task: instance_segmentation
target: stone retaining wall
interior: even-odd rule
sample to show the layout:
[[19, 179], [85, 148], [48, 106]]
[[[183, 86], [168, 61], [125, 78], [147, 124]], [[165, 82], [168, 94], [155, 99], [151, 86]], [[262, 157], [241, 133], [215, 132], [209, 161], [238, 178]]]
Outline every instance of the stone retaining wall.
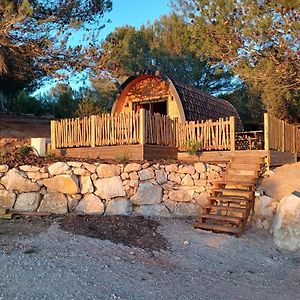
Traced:
[[173, 164], [167, 165], [148, 162], [141, 164], [137, 163], [121, 164], [105, 164], [97, 163], [91, 164], [83, 162], [58, 162], [46, 167], [41, 167], [26, 165], [11, 169], [6, 165], [0, 165], [0, 205], [5, 208], [23, 211], [34, 211], [61, 214], [72, 212], [80, 214], [105, 214], [109, 215], [118, 214], [128, 215], [133, 213], [148, 216], [158, 216], [162, 217], [177, 216], [193, 216], [197, 214], [198, 208], [206, 202], [213, 180], [218, 179], [226, 166], [225, 164], [213, 165], [205, 164], [200, 162], [190, 165]]

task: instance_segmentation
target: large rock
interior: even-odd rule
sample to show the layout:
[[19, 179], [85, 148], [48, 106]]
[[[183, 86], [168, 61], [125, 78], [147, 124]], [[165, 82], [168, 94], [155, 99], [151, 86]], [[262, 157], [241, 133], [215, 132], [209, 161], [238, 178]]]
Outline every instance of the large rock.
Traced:
[[14, 192], [5, 190], [0, 190], [0, 206], [3, 206], [1, 207], [9, 209], [13, 208], [15, 202], [16, 196]]
[[164, 204], [162, 202], [161, 204], [147, 205], [143, 205], [139, 206], [136, 210], [136, 213], [145, 216], [149, 216], [166, 217], [170, 217], [170, 214], [168, 210]]
[[192, 201], [193, 197], [193, 193], [195, 193], [191, 190], [185, 189], [181, 189], [179, 190], [174, 190], [169, 192], [169, 199], [173, 201], [182, 202], [188, 202]]
[[162, 169], [158, 169], [160, 170], [155, 170], [155, 174], [156, 180], [158, 184], [163, 184], [167, 182], [167, 173]]
[[121, 178], [118, 176], [114, 176], [114, 177], [98, 179], [94, 181], [97, 190], [96, 190], [95, 194], [103, 199], [110, 199], [118, 197], [123, 197], [126, 195], [125, 192]]
[[118, 199], [113, 199], [115, 200], [108, 201], [105, 213], [107, 215], [130, 215], [133, 211], [132, 203], [126, 198], [116, 198]]
[[107, 178], [116, 176], [120, 175], [121, 171], [119, 166], [115, 165], [107, 164], [100, 164], [98, 168], [97, 169], [97, 173], [100, 179], [101, 178]]
[[300, 249], [300, 192], [295, 192], [282, 198], [279, 203], [277, 209], [273, 224], [273, 228], [274, 242], [280, 247], [287, 250], [295, 251]]
[[268, 196], [272, 197], [274, 201], [278, 201], [287, 195], [295, 191], [300, 191], [300, 162], [296, 163], [288, 164], [282, 166], [275, 169], [274, 168], [274, 172], [269, 172], [270, 176], [264, 179], [263, 180], [259, 188], [259, 189], [264, 191]]
[[172, 165], [167, 165], [166, 168], [166, 172], [170, 173], [175, 172], [177, 172], [178, 168], [177, 164], [170, 164]]
[[138, 171], [141, 170], [142, 167], [141, 164], [135, 163], [129, 163], [131, 164], [127, 164], [124, 169], [124, 172], [129, 173], [134, 171]]
[[173, 182], [174, 182], [179, 185], [180, 183], [181, 185], [181, 179], [180, 175], [175, 173], [172, 173], [168, 175], [168, 179]]
[[200, 162], [194, 164], [194, 169], [195, 167], [196, 172], [201, 173], [207, 172], [206, 171], [206, 167], [204, 163]]
[[42, 196], [40, 193], [36, 192], [31, 192], [29, 193], [22, 193], [17, 196], [17, 199], [14, 207], [16, 210], [32, 212], [32, 211], [36, 211], [40, 203]]
[[7, 165], [0, 165], [0, 173], [5, 173], [9, 170], [9, 166]]
[[144, 169], [138, 172], [139, 178], [139, 179], [143, 181], [143, 180], [147, 180], [155, 178], [154, 177], [154, 170], [153, 172], [152, 168], [146, 168], [148, 169]]
[[272, 203], [273, 199], [271, 197], [264, 195], [262, 196], [257, 198], [255, 201], [254, 212], [255, 210], [255, 217], [260, 218], [262, 218], [272, 220], [273, 218], [274, 210], [274, 206], [273, 208]]
[[183, 178], [181, 182], [181, 183], [183, 186], [187, 186], [191, 187], [194, 186], [194, 181], [191, 176], [190, 174], [186, 174]]
[[191, 216], [197, 216], [199, 213], [199, 206], [195, 204], [191, 203], [178, 203], [173, 213], [178, 216], [184, 217]]
[[52, 178], [46, 179], [43, 180], [43, 184], [47, 187], [49, 193], [50, 192], [57, 192], [67, 194], [75, 194], [79, 192], [78, 179], [75, 175], [59, 175]]
[[100, 198], [93, 194], [85, 194], [84, 196], [75, 209], [76, 212], [82, 214], [103, 214], [104, 210], [104, 205], [101, 200]]
[[181, 174], [188, 174], [193, 175], [195, 173], [195, 169], [194, 167], [190, 165], [186, 165], [186, 166], [181, 165], [181, 167], [180, 165], [177, 172]]
[[64, 194], [60, 193], [47, 193], [42, 200], [40, 205], [38, 209], [39, 212], [53, 213], [56, 214], [66, 214], [68, 211], [68, 203], [67, 198]]
[[74, 210], [78, 204], [81, 199], [82, 199], [82, 195], [80, 194], [77, 194], [73, 195], [67, 195], [68, 207], [69, 212], [75, 211]]
[[1, 178], [1, 183], [5, 186], [7, 190], [16, 190], [20, 192], [35, 192], [40, 190], [40, 186], [36, 183], [35, 183], [28, 179], [25, 173], [14, 168], [8, 171], [5, 176]]
[[139, 187], [136, 194], [131, 197], [130, 200], [133, 204], [143, 205], [144, 204], [157, 204], [162, 202], [162, 187], [157, 185], [153, 185], [152, 183], [148, 182], [143, 182], [139, 184]]
[[40, 167], [28, 165], [23, 165], [19, 167], [19, 169], [25, 172], [38, 172], [40, 169]]
[[81, 193], [84, 194], [89, 193], [93, 193], [94, 191], [94, 187], [91, 179], [90, 176], [82, 176], [80, 177], [80, 181]]
[[61, 162], [57, 162], [52, 164], [48, 167], [48, 170], [49, 174], [53, 176], [53, 175], [57, 175], [64, 174], [68, 169], [69, 171], [69, 167], [67, 163]]

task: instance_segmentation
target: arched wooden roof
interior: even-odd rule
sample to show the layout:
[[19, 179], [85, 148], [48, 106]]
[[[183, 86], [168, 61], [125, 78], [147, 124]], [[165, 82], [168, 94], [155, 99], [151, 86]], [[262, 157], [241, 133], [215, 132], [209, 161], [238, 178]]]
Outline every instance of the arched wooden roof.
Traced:
[[[202, 120], [223, 118], [225, 117], [234, 116], [236, 121], [236, 131], [243, 131], [243, 126], [240, 118], [236, 110], [230, 102], [210, 95], [190, 85], [182, 83], [156, 70], [149, 69], [145, 69], [129, 77], [122, 85], [120, 89], [120, 93], [133, 81], [139, 77], [147, 75], [160, 78], [168, 83], [174, 97], [180, 99], [175, 99], [184, 113], [185, 120]], [[117, 100], [114, 105], [116, 105]]]

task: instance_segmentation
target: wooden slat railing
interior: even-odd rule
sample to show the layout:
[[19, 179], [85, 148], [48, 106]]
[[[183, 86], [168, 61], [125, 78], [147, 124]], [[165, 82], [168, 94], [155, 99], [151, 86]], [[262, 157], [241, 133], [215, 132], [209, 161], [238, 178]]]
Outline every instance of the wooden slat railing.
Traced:
[[228, 118], [222, 118], [216, 121], [209, 120], [205, 121], [190, 121], [183, 123], [178, 123], [177, 145], [180, 151], [187, 151], [191, 143], [198, 144], [198, 150], [235, 150], [235, 124], [234, 117], [230, 117]]
[[100, 115], [91, 117], [94, 119], [93, 125], [94, 123], [95, 131], [94, 135], [95, 137], [95, 141], [94, 146], [100, 146], [134, 144], [138, 144], [140, 140], [140, 127], [139, 112], [132, 112], [128, 113], [122, 113], [113, 115], [107, 114]]
[[264, 130], [265, 150], [276, 150], [286, 152], [291, 152], [295, 153], [300, 152], [300, 128], [296, 125], [292, 125], [282, 120], [278, 119], [271, 115], [265, 112], [264, 117]]
[[145, 144], [154, 144], [161, 145], [176, 146], [177, 119], [172, 120], [170, 117], [164, 115], [158, 114], [160, 113], [151, 114], [150, 111], [145, 111]]
[[170, 117], [157, 114], [152, 114], [144, 109], [137, 112], [114, 114], [105, 114], [78, 119], [67, 119], [56, 121], [51, 121], [51, 145], [52, 149], [84, 146], [88, 147], [118, 145], [143, 144], [148, 144], [176, 146], [182, 151], [186, 151], [188, 146], [188, 141], [199, 145], [199, 150], [234, 150], [235, 144], [234, 136], [235, 132], [234, 117], [227, 118], [216, 121], [209, 120], [205, 121], [179, 123], [177, 119], [172, 120]]

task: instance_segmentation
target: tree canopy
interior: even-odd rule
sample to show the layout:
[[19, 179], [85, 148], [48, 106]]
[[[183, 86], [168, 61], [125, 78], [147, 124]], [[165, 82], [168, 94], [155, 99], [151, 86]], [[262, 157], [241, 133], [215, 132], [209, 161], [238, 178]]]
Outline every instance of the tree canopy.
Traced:
[[183, 82], [191, 84], [209, 93], [218, 93], [233, 90], [238, 81], [233, 81], [233, 75], [220, 63], [216, 64], [207, 57], [198, 58], [189, 48], [189, 44], [192, 32], [183, 17], [172, 14], [171, 15], [163, 16], [152, 24], [148, 24], [139, 29], [129, 26], [120, 27], [108, 36], [101, 46], [101, 57], [97, 64], [99, 68], [108, 70], [112, 76], [120, 81], [124, 81], [127, 77], [140, 70], [152, 66], [160, 70], [173, 78]]
[[261, 95], [263, 103], [268, 111], [281, 118], [300, 123], [300, 0], [230, 0], [226, 1], [214, 0], [177, 0], [175, 5], [190, 22], [189, 31], [191, 29], [190, 50], [197, 55], [202, 58], [204, 54], [208, 57], [218, 60], [224, 64], [250, 86], [253, 91]]
[[89, 56], [93, 54], [88, 51], [88, 47], [82, 47], [82, 45], [72, 47], [69, 41], [74, 33], [79, 33], [78, 29], [89, 31], [85, 40], [85, 45], [90, 46], [95, 40], [97, 32], [102, 28], [104, 24], [101, 20], [105, 12], [110, 10], [112, 5], [111, 0], [54, 0], [50, 1], [40, 0], [2, 0], [0, 4], [0, 77], [1, 89], [9, 82], [21, 87], [32, 80], [45, 75], [62, 74], [55, 71], [62, 69], [69, 71], [72, 70], [80, 70], [90, 67], [90, 61]]

